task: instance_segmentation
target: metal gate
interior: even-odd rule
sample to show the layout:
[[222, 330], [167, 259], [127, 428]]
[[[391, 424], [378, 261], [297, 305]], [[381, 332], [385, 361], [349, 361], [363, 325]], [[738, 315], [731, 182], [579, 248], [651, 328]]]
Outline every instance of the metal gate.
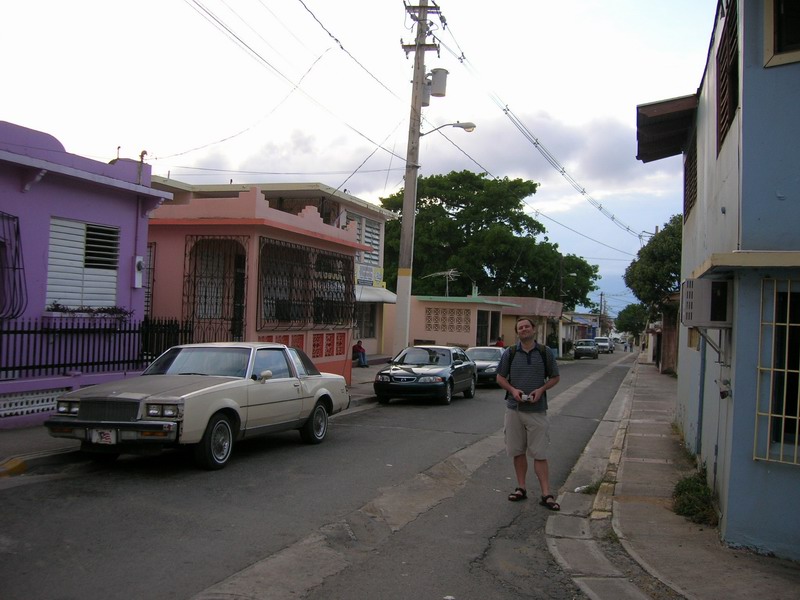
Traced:
[[184, 277], [183, 320], [194, 323], [194, 342], [231, 341], [242, 341], [244, 337], [247, 281], [247, 256], [248, 236], [191, 236], [186, 236]]

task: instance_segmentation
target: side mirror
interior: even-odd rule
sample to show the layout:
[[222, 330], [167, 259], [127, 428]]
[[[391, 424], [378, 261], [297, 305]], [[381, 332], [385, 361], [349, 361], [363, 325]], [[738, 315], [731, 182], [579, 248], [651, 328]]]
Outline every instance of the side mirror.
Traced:
[[265, 370], [260, 373], [259, 378], [259, 382], [263, 383], [267, 380], [272, 378], [274, 373], [270, 370]]

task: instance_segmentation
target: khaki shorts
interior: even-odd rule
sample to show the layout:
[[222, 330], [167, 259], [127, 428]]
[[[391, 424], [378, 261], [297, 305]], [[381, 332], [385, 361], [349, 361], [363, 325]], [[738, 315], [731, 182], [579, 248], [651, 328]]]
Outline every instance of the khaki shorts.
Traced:
[[546, 412], [525, 412], [507, 409], [505, 414], [504, 429], [507, 455], [512, 457], [526, 454], [535, 460], [545, 460], [547, 456], [547, 451], [549, 444], [549, 420]]

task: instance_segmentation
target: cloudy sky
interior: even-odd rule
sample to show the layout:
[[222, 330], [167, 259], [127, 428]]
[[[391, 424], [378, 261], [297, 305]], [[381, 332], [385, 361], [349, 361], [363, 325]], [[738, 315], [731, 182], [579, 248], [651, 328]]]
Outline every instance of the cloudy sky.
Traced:
[[[154, 173], [193, 183], [318, 181], [373, 202], [402, 188], [414, 54], [406, 55], [400, 43], [413, 43], [415, 30], [401, 0], [349, 3], [326, 0], [28, 0], [4, 4], [0, 67], [5, 85], [0, 119], [50, 133], [71, 152], [106, 162], [118, 156], [136, 158], [144, 151]], [[701, 84], [717, 0], [498, 0], [441, 0], [438, 5], [447, 25], [432, 14], [433, 34], [441, 52], [426, 52], [426, 69], [443, 68], [449, 72], [446, 97], [433, 98], [423, 114], [423, 132], [453, 121], [473, 121], [478, 127], [470, 134], [450, 127], [420, 140], [421, 176], [467, 170], [540, 182], [540, 190], [526, 201], [564, 253], [578, 255], [600, 267], [600, 288], [612, 316], [634, 300], [621, 276], [645, 239], [682, 208], [681, 162], [679, 156], [646, 165], [636, 160], [636, 105], [694, 93]], [[549, 154], [563, 174], [542, 155]]]

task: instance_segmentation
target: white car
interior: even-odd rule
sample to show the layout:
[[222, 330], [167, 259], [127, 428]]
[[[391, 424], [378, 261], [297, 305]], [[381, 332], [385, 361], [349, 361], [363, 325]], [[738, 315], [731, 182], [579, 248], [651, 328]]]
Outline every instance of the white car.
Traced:
[[599, 353], [613, 353], [613, 348], [611, 340], [607, 337], [595, 337], [594, 339], [597, 345]]
[[138, 377], [88, 387], [65, 394], [58, 399], [56, 411], [44, 424], [52, 436], [82, 440], [81, 449], [101, 459], [114, 459], [120, 454], [150, 454], [169, 447], [194, 447], [195, 458], [199, 465], [211, 470], [223, 468], [230, 458], [235, 441], [278, 431], [298, 429], [304, 442], [315, 444], [324, 441], [328, 427], [328, 417], [349, 407], [350, 399], [344, 376], [321, 373], [301, 350], [274, 343], [208, 343], [174, 346], [159, 357]]

